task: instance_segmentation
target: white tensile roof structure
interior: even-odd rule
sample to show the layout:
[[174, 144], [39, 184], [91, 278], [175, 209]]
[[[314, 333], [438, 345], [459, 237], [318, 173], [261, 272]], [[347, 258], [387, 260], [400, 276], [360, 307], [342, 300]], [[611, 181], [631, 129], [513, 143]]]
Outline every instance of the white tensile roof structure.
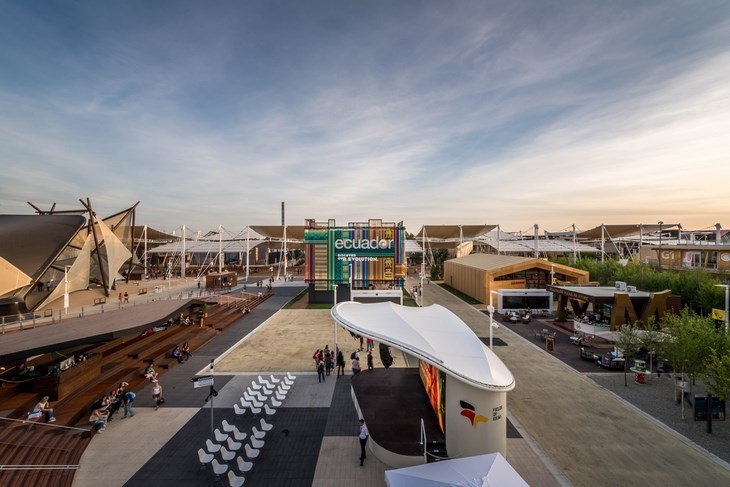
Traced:
[[490, 454], [451, 459], [404, 468], [385, 471], [385, 479], [387, 487], [528, 487], [527, 483], [499, 452]]
[[454, 378], [479, 389], [490, 391], [509, 391], [514, 388], [515, 382], [511, 372], [496, 354], [482, 343], [470, 328], [457, 316], [443, 306], [433, 305], [426, 307], [407, 307], [388, 302], [366, 304], [351, 301], [339, 303], [332, 309], [331, 314], [336, 321], [347, 329], [355, 333], [370, 337], [381, 343], [400, 349], [438, 368]]

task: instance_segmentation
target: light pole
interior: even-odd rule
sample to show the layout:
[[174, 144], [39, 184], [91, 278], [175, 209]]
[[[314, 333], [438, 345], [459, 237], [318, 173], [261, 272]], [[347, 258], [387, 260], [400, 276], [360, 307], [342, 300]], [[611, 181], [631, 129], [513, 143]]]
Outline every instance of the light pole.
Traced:
[[662, 267], [662, 227], [664, 222], [662, 221], [658, 221], [659, 227], [659, 249], [658, 262], [659, 268], [661, 271]]
[[725, 302], [724, 315], [725, 331], [726, 335], [728, 334], [729, 322], [729, 318], [728, 313], [729, 315], [730, 301], [730, 285], [726, 284], [719, 284], [715, 287], [720, 287], [725, 289]]
[[68, 270], [71, 266], [66, 265], [65, 267], [64, 265], [64, 314], [68, 314], [69, 303], [68, 280]]
[[491, 351], [493, 347], [493, 331], [492, 329], [494, 325], [493, 320], [494, 307], [491, 304], [487, 306], [487, 310], [489, 314], [489, 347]]

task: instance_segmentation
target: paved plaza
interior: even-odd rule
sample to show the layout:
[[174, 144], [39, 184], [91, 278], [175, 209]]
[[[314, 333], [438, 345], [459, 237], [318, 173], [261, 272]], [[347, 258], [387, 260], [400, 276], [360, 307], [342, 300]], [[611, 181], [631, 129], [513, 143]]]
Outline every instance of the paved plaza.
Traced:
[[[94, 437], [82, 460], [74, 481], [75, 487], [118, 486], [187, 486], [210, 485], [215, 481], [209, 466], [201, 469], [197, 452], [224, 419], [248, 433], [261, 419], [236, 415], [232, 408], [248, 385], [260, 375], [281, 377], [288, 371], [298, 376], [290, 392], [276, 414], [267, 419], [274, 425], [264, 438], [265, 443], [244, 485], [263, 486], [384, 486], [385, 466], [370, 455], [362, 468], [358, 465], [357, 416], [350, 396], [349, 377], [330, 377], [318, 384], [311, 357], [314, 350], [333, 343], [336, 329], [338, 343], [345, 352], [359, 345], [345, 330], [334, 326], [328, 310], [280, 309], [304, 289], [302, 281], [275, 283], [275, 295], [200, 349], [188, 363], [173, 367], [161, 377], [167, 403], [155, 411], [149, 387], [138, 392], [135, 418], [113, 421], [103, 434]], [[622, 397], [614, 383], [619, 377], [623, 388], [623, 374], [579, 373], [532, 342], [502, 326], [494, 331], [494, 337], [504, 344], [494, 349], [516, 377], [516, 389], [507, 395], [511, 429], [507, 443], [507, 459], [531, 486], [590, 485], [730, 485], [730, 466], [719, 458], [658, 421]], [[480, 337], [488, 337], [488, 317], [436, 285], [425, 285], [424, 304], [438, 303], [452, 310]], [[190, 378], [210, 372], [210, 360], [215, 360], [215, 396], [206, 401], [210, 388], [194, 388]], [[724, 421], [714, 424], [718, 436], [728, 433]], [[394, 366], [405, 366], [405, 357], [397, 354]], [[687, 420], [688, 427], [698, 426]]]

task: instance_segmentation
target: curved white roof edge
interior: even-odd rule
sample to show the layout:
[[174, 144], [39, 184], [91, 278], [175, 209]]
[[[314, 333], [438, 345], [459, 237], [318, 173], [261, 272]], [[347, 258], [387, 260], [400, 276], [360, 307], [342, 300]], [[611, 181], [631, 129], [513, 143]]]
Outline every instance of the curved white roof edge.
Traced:
[[506, 366], [492, 350], [485, 346], [468, 326], [457, 316], [443, 306], [435, 305], [421, 308], [401, 306], [390, 302], [364, 304], [350, 301], [340, 303], [332, 308], [331, 314], [338, 323], [350, 331], [373, 339], [386, 345], [395, 347], [429, 363], [457, 379], [474, 387], [491, 391], [509, 391], [515, 388], [514, 378]]

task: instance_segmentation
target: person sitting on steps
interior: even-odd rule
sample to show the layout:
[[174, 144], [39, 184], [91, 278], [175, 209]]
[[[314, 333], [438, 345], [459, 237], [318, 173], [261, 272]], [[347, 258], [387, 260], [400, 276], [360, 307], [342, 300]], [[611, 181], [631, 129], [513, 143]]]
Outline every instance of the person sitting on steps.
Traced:
[[144, 371], [144, 376], [151, 382], [157, 382], [158, 373], [154, 370], [153, 362], [150, 362], [146, 369]]

